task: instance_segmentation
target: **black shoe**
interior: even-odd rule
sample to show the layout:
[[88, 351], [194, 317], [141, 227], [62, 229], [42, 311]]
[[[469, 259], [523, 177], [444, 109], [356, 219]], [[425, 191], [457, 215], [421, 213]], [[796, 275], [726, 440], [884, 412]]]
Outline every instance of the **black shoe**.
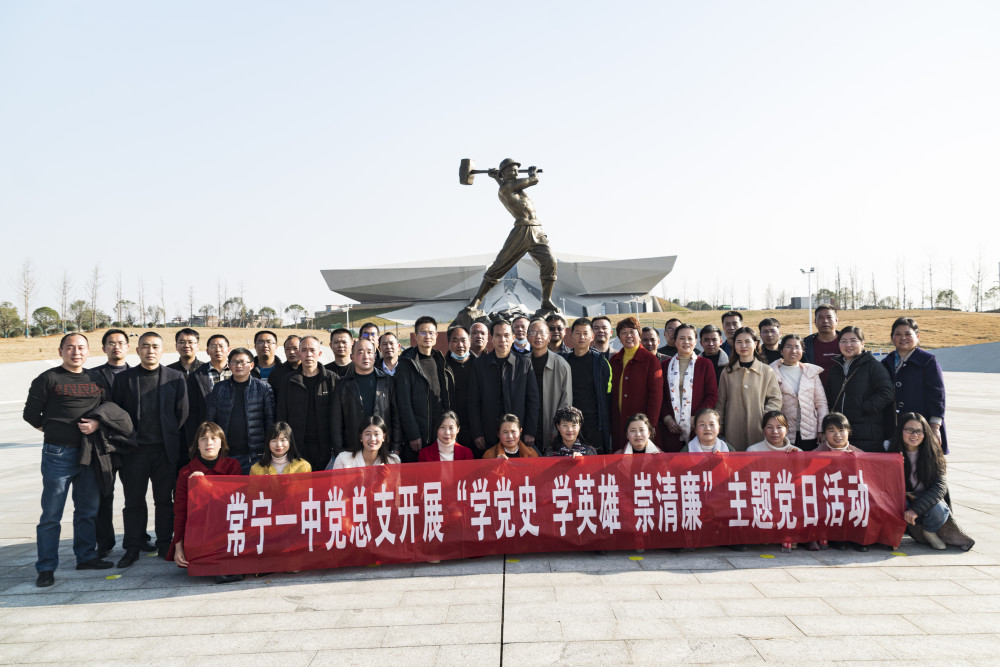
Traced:
[[104, 560], [99, 557], [85, 562], [77, 563], [76, 568], [78, 570], [100, 570], [112, 568], [114, 564], [110, 561]]
[[110, 555], [113, 550], [113, 547], [105, 549], [98, 549], [98, 558], [102, 559]]
[[157, 550], [157, 557], [160, 559], [165, 559], [169, 551], [169, 548], [161, 548]]
[[231, 575], [217, 575], [215, 578], [215, 582], [218, 584], [230, 583], [242, 581], [244, 580], [244, 574], [233, 574]]
[[139, 550], [146, 553], [150, 553], [158, 550], [157, 548], [151, 541], [147, 541], [139, 547]]
[[54, 571], [42, 571], [38, 573], [36, 581], [36, 587], [46, 587], [54, 585]]
[[855, 544], [854, 547], [856, 551], [861, 552], [868, 552], [869, 550], [868, 546], [861, 544]]
[[139, 551], [132, 549], [134, 550], [127, 550], [126, 552], [118, 562], [117, 565], [118, 568], [126, 568], [134, 564], [139, 559]]
[[737, 552], [746, 552], [748, 549], [747, 545], [743, 544], [739, 544], [735, 545], [729, 545], [730, 549]]

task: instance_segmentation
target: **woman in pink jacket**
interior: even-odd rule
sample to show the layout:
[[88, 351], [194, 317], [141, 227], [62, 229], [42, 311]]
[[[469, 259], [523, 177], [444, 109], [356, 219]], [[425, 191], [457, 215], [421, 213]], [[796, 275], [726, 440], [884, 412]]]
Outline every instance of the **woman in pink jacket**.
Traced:
[[782, 338], [779, 348], [782, 358], [772, 363], [771, 367], [777, 376], [782, 396], [782, 411], [788, 421], [788, 437], [791, 442], [805, 452], [815, 449], [823, 417], [829, 412], [825, 389], [821, 378], [822, 368], [817, 365], [801, 362], [804, 350], [800, 336], [796, 334], [787, 334]]

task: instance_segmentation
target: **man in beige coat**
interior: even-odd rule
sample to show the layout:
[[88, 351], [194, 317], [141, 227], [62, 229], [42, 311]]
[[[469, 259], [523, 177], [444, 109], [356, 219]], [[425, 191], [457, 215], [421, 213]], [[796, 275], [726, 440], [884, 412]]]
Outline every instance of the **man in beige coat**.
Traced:
[[536, 447], [540, 453], [547, 447], [556, 434], [556, 428], [553, 422], [555, 413], [560, 407], [572, 405], [572, 378], [569, 364], [557, 354], [549, 350], [550, 332], [544, 319], [536, 318], [529, 323], [527, 336], [531, 349], [531, 359], [541, 397], [541, 405], [535, 442]]

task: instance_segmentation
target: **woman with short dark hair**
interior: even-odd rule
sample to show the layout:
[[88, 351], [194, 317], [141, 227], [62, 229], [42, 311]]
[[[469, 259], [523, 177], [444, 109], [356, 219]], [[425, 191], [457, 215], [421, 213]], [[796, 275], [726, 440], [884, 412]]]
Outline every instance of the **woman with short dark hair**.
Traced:
[[891, 433], [899, 423], [899, 415], [909, 412], [925, 415], [944, 453], [948, 453], [947, 435], [944, 424], [945, 402], [945, 390], [942, 370], [934, 355], [919, 347], [919, 327], [913, 318], [900, 317], [893, 322], [891, 336], [895, 351], [882, 359], [882, 364], [888, 372], [894, 388], [894, 405], [886, 414], [886, 432]]

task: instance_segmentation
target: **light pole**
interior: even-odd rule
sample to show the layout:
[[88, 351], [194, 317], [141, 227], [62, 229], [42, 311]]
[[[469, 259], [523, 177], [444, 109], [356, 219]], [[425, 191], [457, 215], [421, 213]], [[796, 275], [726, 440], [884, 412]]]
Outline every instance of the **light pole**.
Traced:
[[814, 267], [810, 267], [808, 270], [804, 269], [800, 269], [800, 272], [807, 275], [808, 310], [809, 328], [809, 334], [812, 335], [813, 331], [812, 308], [811, 279], [812, 274], [816, 272]]

